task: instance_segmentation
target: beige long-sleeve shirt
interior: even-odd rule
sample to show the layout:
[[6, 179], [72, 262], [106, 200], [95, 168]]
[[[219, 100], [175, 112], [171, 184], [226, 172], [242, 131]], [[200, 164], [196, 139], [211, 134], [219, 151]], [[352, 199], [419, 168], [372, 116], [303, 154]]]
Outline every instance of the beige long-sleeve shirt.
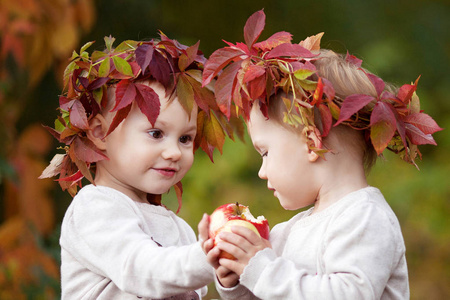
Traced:
[[409, 299], [409, 285], [404, 242], [398, 220], [379, 190], [373, 187], [368, 187], [349, 194], [331, 206], [316, 214], [311, 214], [312, 209], [300, 213], [288, 221], [275, 226], [270, 233], [270, 241], [273, 248], [260, 251], [250, 261], [240, 278], [240, 285], [229, 289], [224, 288], [216, 281], [216, 286], [223, 299], [351, 299]]
[[206, 257], [196, 239], [195, 233], [186, 222], [164, 207], [137, 202], [111, 188], [89, 185], [80, 190], [67, 210], [62, 225], [60, 241], [62, 262], [61, 267], [62, 299], [139, 299], [159, 299], [196, 290], [201, 297], [207, 293], [206, 285], [213, 281], [213, 269], [206, 261]]

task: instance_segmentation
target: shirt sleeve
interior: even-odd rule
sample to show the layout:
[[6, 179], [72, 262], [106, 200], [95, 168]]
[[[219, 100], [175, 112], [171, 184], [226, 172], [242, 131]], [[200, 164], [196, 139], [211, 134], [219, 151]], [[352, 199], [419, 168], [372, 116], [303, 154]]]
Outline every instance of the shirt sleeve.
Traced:
[[301, 258], [302, 254], [301, 244], [297, 250], [299, 258], [296, 262], [277, 256], [273, 249], [264, 249], [251, 259], [240, 279], [240, 283], [252, 291], [254, 295], [266, 299], [380, 299], [392, 271], [404, 254], [404, 248], [401, 235], [398, 231], [392, 218], [386, 211], [369, 202], [362, 205], [356, 205], [342, 213], [331, 222], [320, 251], [317, 274], [308, 274], [302, 266]]
[[97, 192], [94, 198], [81, 196], [66, 215], [63, 223], [61, 237], [61, 245], [75, 258], [93, 272], [111, 279], [118, 288], [126, 292], [146, 297], [162, 298], [192, 290], [199, 289], [213, 281], [213, 270], [209, 265], [199, 243], [176, 247], [159, 247], [143, 229], [142, 219], [138, 218], [135, 209], [125, 201], [108, 197]]

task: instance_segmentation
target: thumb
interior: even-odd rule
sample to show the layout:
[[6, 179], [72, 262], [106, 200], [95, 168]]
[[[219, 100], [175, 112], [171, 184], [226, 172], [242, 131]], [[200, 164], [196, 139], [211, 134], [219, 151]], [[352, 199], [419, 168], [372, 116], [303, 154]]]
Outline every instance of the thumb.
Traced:
[[198, 225], [199, 239], [203, 241], [206, 241], [209, 237], [209, 216], [205, 213], [202, 218]]

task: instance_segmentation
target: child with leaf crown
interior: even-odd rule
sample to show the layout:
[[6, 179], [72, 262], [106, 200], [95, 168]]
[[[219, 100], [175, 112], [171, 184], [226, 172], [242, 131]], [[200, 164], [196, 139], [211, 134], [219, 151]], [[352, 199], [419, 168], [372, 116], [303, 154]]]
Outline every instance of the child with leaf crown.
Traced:
[[[67, 92], [59, 98], [61, 115], [55, 122], [55, 129], [47, 128], [64, 146], [65, 153], [56, 155], [40, 177], [52, 177], [58, 175], [61, 187], [75, 196], [64, 217], [60, 237], [62, 265], [62, 299], [146, 299], [199, 299], [207, 293], [206, 285], [213, 281], [213, 271], [192, 229], [185, 221], [161, 204], [161, 194], [166, 193], [173, 186], [177, 195], [180, 209], [182, 189], [181, 180], [193, 163], [194, 151], [200, 146], [212, 158], [214, 148], [222, 149], [225, 133], [221, 128], [227, 128], [229, 137], [233, 138], [233, 128], [219, 109], [210, 87], [202, 87], [201, 80], [205, 58], [198, 49], [199, 42], [189, 48], [160, 33], [161, 40], [141, 41], [126, 41], [113, 48], [114, 37], [105, 37], [106, 51], [94, 51], [91, 56], [86, 50], [92, 43], [85, 44], [79, 53], [74, 53], [64, 75]], [[83, 178], [91, 182], [77, 193]]]
[[[286, 210], [296, 210], [313, 204], [308, 210], [301, 212], [288, 221], [274, 226], [267, 241], [245, 227], [233, 227], [231, 232], [220, 232], [221, 241], [214, 249], [212, 239], [202, 244], [209, 261], [216, 269], [216, 286], [223, 299], [409, 299], [408, 275], [404, 243], [398, 220], [379, 190], [367, 184], [366, 173], [375, 160], [386, 148], [398, 154], [407, 162], [415, 165], [415, 158], [420, 155], [417, 144], [436, 144], [431, 134], [441, 129], [431, 117], [421, 111], [416, 93], [417, 82], [404, 85], [398, 89], [387, 85], [378, 77], [361, 68], [361, 61], [352, 55], [341, 56], [330, 50], [320, 50], [321, 34], [310, 37], [298, 44], [291, 43], [291, 34], [279, 31], [264, 42], [255, 43], [265, 26], [265, 14], [260, 10], [249, 18], [244, 28], [245, 43], [238, 43], [216, 50], [207, 61], [203, 75], [203, 86], [217, 75], [215, 93], [221, 109], [227, 115], [236, 110], [245, 118], [254, 147], [263, 158], [259, 174]], [[233, 255], [236, 259], [218, 258], [221, 250]]]

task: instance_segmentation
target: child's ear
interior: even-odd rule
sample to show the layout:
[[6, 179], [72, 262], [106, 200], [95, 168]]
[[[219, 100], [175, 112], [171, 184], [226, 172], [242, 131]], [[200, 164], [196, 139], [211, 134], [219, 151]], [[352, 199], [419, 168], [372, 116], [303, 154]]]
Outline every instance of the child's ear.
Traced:
[[105, 139], [104, 139], [109, 127], [107, 122], [105, 118], [100, 114], [98, 114], [92, 118], [89, 122], [90, 128], [86, 133], [87, 137], [93, 142], [98, 149], [102, 150], [106, 150]]
[[[315, 148], [320, 149], [322, 148], [322, 142], [320, 138], [315, 134], [314, 133], [310, 133], [308, 136], [308, 142], [313, 144]], [[308, 148], [308, 158], [310, 162], [316, 162], [319, 157], [319, 155], [315, 152]]]

